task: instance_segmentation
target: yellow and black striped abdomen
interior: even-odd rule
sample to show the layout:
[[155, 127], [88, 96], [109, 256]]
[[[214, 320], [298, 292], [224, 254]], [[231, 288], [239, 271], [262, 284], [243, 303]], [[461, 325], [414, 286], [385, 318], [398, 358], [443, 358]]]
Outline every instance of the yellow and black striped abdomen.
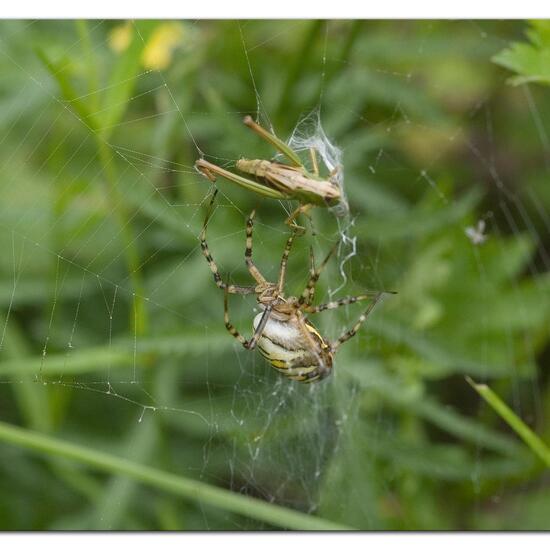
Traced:
[[[290, 379], [307, 383], [317, 381], [329, 375], [332, 367], [332, 354], [325, 342], [313, 325], [306, 321], [301, 329], [296, 318], [284, 322], [270, 317], [257, 344], [259, 352], [270, 362], [271, 366]], [[254, 329], [256, 329], [263, 313], [259, 313], [254, 320]], [[307, 335], [303, 333], [307, 330]]]

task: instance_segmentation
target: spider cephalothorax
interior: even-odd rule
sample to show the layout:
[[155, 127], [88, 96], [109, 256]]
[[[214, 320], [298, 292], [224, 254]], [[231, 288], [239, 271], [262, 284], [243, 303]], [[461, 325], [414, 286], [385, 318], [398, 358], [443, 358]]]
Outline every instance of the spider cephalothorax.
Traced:
[[[285, 297], [284, 288], [287, 264], [292, 244], [297, 233], [296, 228], [288, 237], [281, 261], [277, 284], [265, 279], [252, 260], [252, 240], [254, 217], [253, 211], [247, 219], [246, 238], [245, 261], [249, 272], [256, 282], [254, 286], [243, 286], [227, 284], [222, 280], [217, 267], [209, 251], [206, 239], [206, 230], [216, 193], [214, 192], [200, 237], [201, 247], [218, 287], [224, 290], [224, 319], [227, 330], [247, 349], [251, 350], [257, 347], [260, 352], [274, 368], [290, 379], [305, 382], [311, 382], [323, 379], [331, 373], [334, 354], [340, 345], [353, 337], [385, 292], [381, 291], [370, 292], [357, 296], [351, 296], [316, 306], [312, 305], [316, 284], [322, 271], [327, 264], [335, 249], [331, 250], [319, 267], [315, 267], [313, 254], [310, 255], [310, 277], [305, 289], [299, 297]], [[312, 314], [370, 299], [371, 303], [352, 328], [345, 332], [334, 342], [327, 341], [304, 314]], [[254, 333], [250, 339], [245, 339], [230, 322], [228, 310], [228, 294], [255, 294], [262, 311], [256, 315], [253, 321]]]

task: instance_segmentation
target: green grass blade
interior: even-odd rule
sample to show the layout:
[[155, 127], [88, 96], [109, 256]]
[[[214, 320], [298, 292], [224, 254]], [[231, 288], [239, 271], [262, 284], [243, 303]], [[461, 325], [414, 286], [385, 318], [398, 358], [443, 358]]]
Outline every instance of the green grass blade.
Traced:
[[[427, 336], [423, 332], [395, 321], [377, 318], [372, 320], [370, 324], [371, 331], [381, 336], [396, 345], [405, 345], [416, 354], [430, 362], [439, 366], [440, 370], [440, 377], [460, 372], [475, 375], [482, 375], [494, 377], [504, 376], [509, 372], [506, 364], [491, 364], [490, 370], [487, 369], [487, 364], [474, 358], [451, 352], [441, 342]], [[532, 374], [532, 368], [530, 364], [518, 364], [518, 372], [527, 377]]]
[[128, 108], [131, 96], [135, 88], [138, 78], [143, 75], [144, 70], [141, 66], [141, 57], [149, 37], [159, 22], [153, 21], [139, 21], [132, 24], [132, 39], [127, 49], [117, 57], [114, 67], [109, 77], [106, 89], [101, 96], [101, 100], [104, 110], [99, 122], [101, 126], [99, 130], [105, 142], [109, 140], [115, 128], [119, 124]]
[[[113, 476], [105, 486], [101, 497], [97, 503], [89, 529], [95, 530], [119, 530], [125, 528], [124, 520], [131, 515], [131, 505], [139, 495], [136, 495], [138, 487], [135, 479], [124, 476]], [[140, 422], [135, 424], [121, 450], [123, 455], [142, 462], [150, 460], [159, 441], [156, 417], [150, 415]]]
[[434, 398], [421, 394], [411, 393], [397, 390], [400, 386], [397, 378], [385, 374], [381, 367], [368, 367], [363, 363], [350, 363], [346, 368], [352, 377], [360, 383], [362, 387], [378, 394], [388, 403], [406, 413], [420, 417], [456, 437], [502, 454], [517, 457], [524, 452], [523, 446], [510, 436], [499, 433], [482, 424], [478, 421], [465, 416], [452, 408], [441, 403]]
[[0, 422], [0, 441], [12, 444], [41, 453], [63, 457], [111, 474], [123, 475], [147, 485], [200, 503], [214, 506], [286, 529], [307, 530], [346, 530], [350, 527], [275, 505], [198, 481], [150, 467], [108, 454], [70, 443], [2, 422]]
[[[48, 400], [48, 392], [43, 388], [31, 383], [33, 378], [30, 372], [23, 373], [18, 372], [20, 384], [13, 384], [13, 390], [19, 412], [26, 424], [40, 431], [46, 431], [52, 428], [52, 420]], [[15, 322], [8, 323], [6, 318], [0, 313], [0, 327], [5, 326], [5, 343], [2, 348], [2, 358], [7, 357], [8, 361], [23, 362], [29, 359], [30, 347], [24, 335]]]
[[54, 62], [41, 48], [36, 48], [36, 54], [48, 71], [53, 80], [57, 83], [63, 98], [69, 103], [70, 107], [74, 112], [82, 123], [89, 128], [91, 132], [97, 133], [97, 124], [96, 119], [90, 111], [87, 104], [79, 97], [80, 95], [74, 87], [67, 76], [66, 72], [64, 72], [62, 63]]
[[[113, 159], [113, 148], [106, 142], [125, 111], [133, 85], [133, 80], [130, 75], [134, 75], [139, 65], [139, 54], [144, 46], [143, 37], [141, 33], [132, 42], [131, 46], [118, 63], [111, 78], [117, 84], [112, 92], [110, 87], [106, 94], [107, 98], [114, 103], [115, 109], [108, 112], [101, 124], [89, 110], [87, 104], [81, 100], [78, 93], [60, 67], [50, 60], [43, 51], [36, 52], [58, 85], [65, 100], [69, 102], [82, 123], [91, 131], [96, 142], [100, 161], [106, 178], [107, 185], [105, 189], [107, 200], [112, 201], [115, 206], [113, 212], [120, 228], [120, 237], [125, 246], [123, 248], [130, 278], [134, 288], [134, 308], [130, 320], [138, 334], [146, 333], [147, 321], [147, 312], [143, 298], [143, 279], [141, 271], [141, 262], [132, 224], [130, 223], [131, 215], [126, 205]], [[149, 33], [153, 23], [147, 23], [145, 28]], [[98, 124], [105, 126], [98, 129]]]
[[321, 20], [314, 20], [309, 23], [308, 28], [303, 31], [301, 44], [297, 46], [296, 53], [290, 66], [286, 74], [285, 82], [282, 90], [278, 106], [276, 110], [276, 119], [279, 120], [283, 118], [285, 113], [287, 113], [292, 102], [292, 93], [296, 85], [299, 80], [304, 67], [310, 60], [311, 54], [323, 29], [327, 23]]
[[[101, 88], [97, 56], [95, 52], [89, 27], [89, 22], [86, 20], [77, 20], [75, 23], [76, 29], [82, 45], [82, 52], [86, 60], [86, 64], [88, 68], [87, 81], [88, 79], [88, 90], [91, 92]], [[94, 112], [99, 110], [99, 94], [93, 92], [87, 99], [90, 105], [90, 107]]]
[[[74, 375], [100, 371], [107, 368], [115, 368], [133, 366], [136, 360], [144, 367], [151, 366], [155, 357], [166, 356], [189, 356], [202, 354], [209, 345], [212, 353], [224, 353], [233, 343], [230, 339], [224, 338], [225, 334], [220, 331], [206, 336], [197, 332], [192, 332], [187, 335], [165, 337], [143, 338], [135, 345], [131, 340], [116, 342], [111, 345], [85, 348], [79, 351], [52, 353], [45, 356], [32, 356], [21, 358], [15, 358], [0, 362], [0, 376], [15, 376], [19, 378], [26, 375], [45, 376]], [[211, 342], [219, 340], [216, 346], [211, 346]]]
[[475, 383], [471, 378], [466, 377], [467, 381], [476, 391], [497, 413], [516, 433], [539, 458], [545, 463], [547, 467], [550, 467], [550, 449], [499, 397], [499, 396], [490, 389], [487, 385]]

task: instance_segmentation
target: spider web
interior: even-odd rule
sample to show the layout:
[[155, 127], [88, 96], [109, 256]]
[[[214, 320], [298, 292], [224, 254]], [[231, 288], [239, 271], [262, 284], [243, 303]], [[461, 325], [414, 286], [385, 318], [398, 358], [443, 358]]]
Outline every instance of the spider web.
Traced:
[[[464, 98], [452, 94], [453, 81], [444, 64], [464, 47], [483, 50], [485, 60], [508, 44], [507, 28], [491, 23], [457, 22], [457, 38], [447, 37], [449, 52], [438, 53], [441, 37], [438, 22], [417, 22], [413, 48], [400, 39], [384, 54], [390, 23], [368, 21], [354, 31], [350, 22], [165, 22], [163, 34], [143, 23], [88, 22], [87, 31], [72, 22], [3, 22], [0, 64], [11, 76], [3, 86], [0, 233], [3, 255], [0, 261], [0, 387], [2, 419], [107, 449], [236, 491], [364, 529], [435, 528], [428, 501], [425, 514], [401, 511], [423, 494], [414, 484], [420, 480], [467, 492], [475, 509], [466, 528], [505, 527], [498, 522], [501, 500], [516, 506], [537, 491], [514, 481], [532, 467], [529, 457], [461, 385], [464, 373], [511, 390], [513, 410], [539, 430], [548, 416], [541, 388], [548, 384], [540, 370], [548, 340], [549, 197], [539, 178], [521, 179], [518, 166], [508, 168], [502, 152], [517, 144], [500, 120], [493, 117], [495, 91], [462, 67], [474, 82]], [[248, 113], [299, 151], [315, 147], [327, 173], [338, 167], [350, 212], [313, 211], [310, 236], [298, 241], [291, 255], [287, 291], [296, 295], [306, 284], [310, 244], [318, 261], [338, 242], [337, 260], [324, 272], [315, 297], [318, 303], [367, 289], [392, 289], [400, 293], [380, 303], [359, 334], [339, 350], [331, 381], [309, 386], [290, 383], [273, 372], [259, 355], [245, 352], [223, 329], [223, 295], [216, 290], [197, 243], [211, 187], [192, 167], [199, 156], [232, 170], [238, 157], [272, 158], [274, 153], [239, 122]], [[209, 227], [208, 243], [221, 272], [233, 282], [247, 280], [243, 265], [245, 219], [252, 208], [258, 208], [253, 257], [266, 277], [275, 281], [287, 232], [283, 222], [296, 204], [262, 200], [219, 180], [220, 197]], [[172, 524], [133, 504], [136, 487], [123, 489], [113, 480], [100, 500], [89, 497], [94, 481], [57, 474], [75, 494], [84, 493], [76, 511], [62, 517], [49, 516], [44, 528], [107, 528], [248, 529], [259, 525], [236, 516], [163, 502]], [[545, 91], [526, 87], [501, 93], [543, 153], [532, 163], [547, 177], [550, 143], [544, 125]], [[177, 54], [164, 66], [132, 61], [127, 36], [137, 36], [138, 49], [176, 39]], [[314, 318], [324, 335], [333, 340], [354, 323], [361, 311], [358, 305]], [[297, 60], [280, 83], [272, 83], [262, 61], [281, 52], [295, 59], [303, 55], [312, 66], [304, 78]], [[257, 308], [251, 299], [235, 297], [229, 306], [235, 323], [245, 335]], [[212, 31], [226, 34], [238, 56], [226, 55], [220, 42], [202, 45]], [[28, 37], [51, 45], [37, 55], [25, 48]], [[459, 174], [445, 171], [450, 157], [462, 157]], [[68, 98], [62, 85], [78, 81], [77, 93]], [[291, 38], [300, 29], [308, 39], [301, 45]], [[369, 91], [350, 98], [349, 89]], [[497, 513], [481, 510], [490, 501]], [[461, 393], [448, 394], [445, 384]]]

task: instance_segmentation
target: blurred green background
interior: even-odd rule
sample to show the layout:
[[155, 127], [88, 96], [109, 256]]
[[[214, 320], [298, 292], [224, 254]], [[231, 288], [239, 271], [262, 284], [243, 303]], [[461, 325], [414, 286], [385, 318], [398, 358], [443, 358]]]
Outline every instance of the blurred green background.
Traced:
[[[312, 528], [311, 517], [366, 530], [549, 529], [550, 499], [548, 468], [464, 379], [486, 382], [542, 440], [550, 441], [550, 275], [550, 141], [547, 122], [550, 118], [550, 28], [547, 22], [489, 21], [288, 21], [4, 21], [0, 23], [0, 524], [1, 530], [70, 529], [218, 530]], [[288, 292], [298, 294], [307, 280], [309, 245], [320, 259], [336, 241], [343, 223], [357, 250], [348, 242], [320, 279], [317, 302], [374, 288], [398, 290], [379, 305], [359, 334], [339, 350], [331, 379], [310, 387], [281, 379], [258, 354], [245, 352], [223, 328], [223, 294], [215, 287], [197, 242], [211, 184], [192, 169], [199, 155], [230, 168], [238, 157], [271, 158], [274, 152], [241, 124], [243, 115], [252, 114], [286, 140], [304, 116], [318, 113], [328, 138], [341, 148], [351, 217], [343, 221], [318, 208], [313, 215], [314, 232], [299, 240], [289, 262]], [[220, 196], [209, 229], [209, 246], [225, 278], [248, 285], [243, 259], [245, 215], [257, 207], [254, 257], [265, 275], [275, 279], [288, 228], [282, 223], [294, 205], [262, 199], [220, 179]], [[349, 328], [362, 310], [359, 305], [317, 315], [314, 321], [330, 339]], [[64, 450], [63, 442], [130, 461], [117, 468], [91, 467]], [[231, 300], [232, 319], [248, 335], [256, 303], [250, 297]], [[204, 484], [194, 494], [160, 482], [163, 471]], [[129, 463], [154, 467], [154, 480], [141, 484]], [[273, 504], [262, 518], [255, 500], [230, 498], [238, 494]], [[9, 424], [22, 427], [25, 442], [9, 435]]]

